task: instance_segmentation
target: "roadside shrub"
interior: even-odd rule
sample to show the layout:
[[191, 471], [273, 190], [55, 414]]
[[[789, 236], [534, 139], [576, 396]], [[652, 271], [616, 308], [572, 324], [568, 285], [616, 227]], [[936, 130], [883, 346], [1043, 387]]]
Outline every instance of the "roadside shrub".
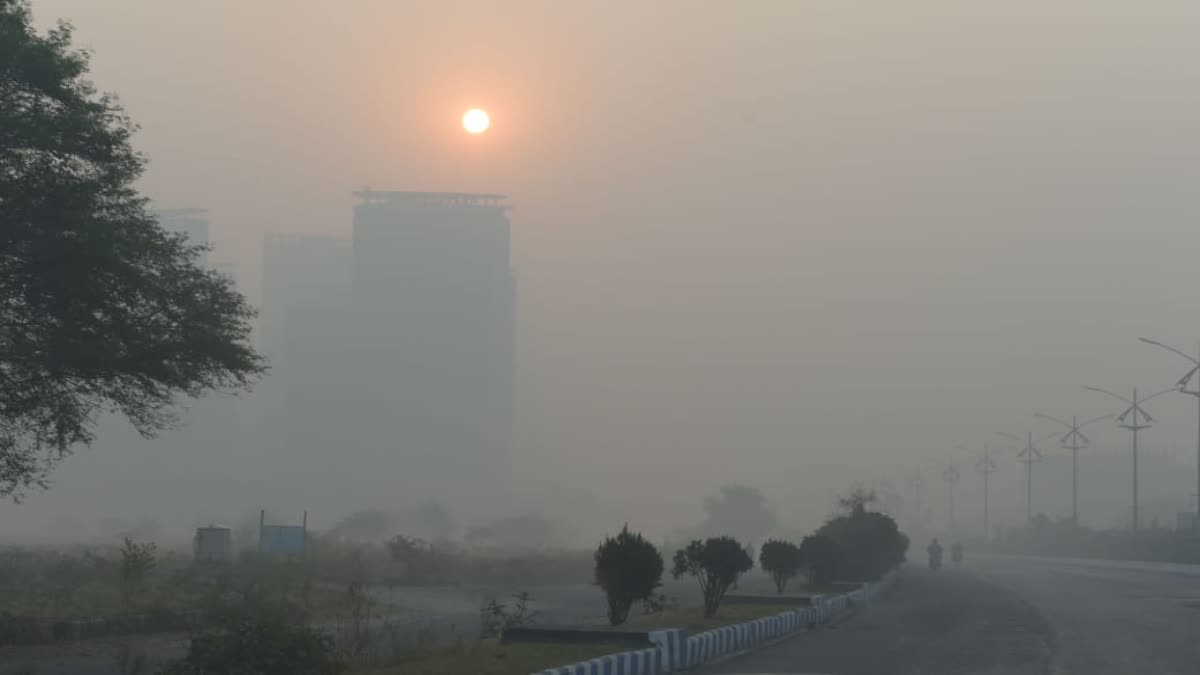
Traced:
[[337, 675], [346, 671], [347, 667], [340, 657], [330, 635], [292, 620], [277, 612], [246, 612], [223, 621], [218, 627], [192, 635], [186, 657], [169, 663], [159, 675]]
[[817, 585], [826, 585], [832, 582], [837, 573], [838, 559], [836, 547], [832, 539], [825, 535], [815, 534], [804, 537], [799, 547], [799, 554], [801, 565], [805, 570], [810, 584]]
[[709, 538], [703, 541], [695, 540], [674, 554], [672, 575], [676, 580], [685, 575], [696, 577], [701, 587], [704, 600], [704, 611], [706, 618], [715, 615], [722, 599], [731, 585], [737, 581], [741, 574], [753, 568], [753, 559], [736, 539], [726, 536]]
[[790, 580], [798, 574], [802, 565], [800, 550], [796, 545], [788, 541], [771, 539], [762, 545], [759, 556], [761, 568], [770, 575], [777, 588], [777, 593], [782, 594]]
[[386, 546], [390, 557], [403, 566], [406, 579], [411, 582], [427, 582], [436, 570], [434, 549], [430, 543], [420, 538], [399, 534], [387, 541]]
[[517, 628], [534, 623], [540, 613], [528, 607], [531, 597], [530, 593], [523, 591], [512, 596], [514, 603], [511, 610], [507, 604], [498, 602], [494, 597], [483, 603], [480, 612], [480, 637], [484, 639], [502, 636], [503, 632], [511, 628]]
[[607, 537], [595, 552], [595, 583], [605, 591], [608, 605], [608, 618], [611, 626], [621, 625], [627, 618], [634, 602], [648, 600], [660, 585], [664, 567], [663, 559], [657, 548], [638, 533], [629, 533], [627, 524], [616, 537]]
[[289, 626], [276, 622], [247, 621], [231, 626], [226, 630], [193, 636], [186, 657], [169, 665], [162, 671], [163, 675], [336, 675], [345, 671], [346, 667], [338, 658], [331, 638], [318, 630], [302, 626]]
[[847, 512], [828, 521], [816, 532], [832, 540], [836, 551], [838, 576], [845, 581], [875, 581], [888, 571], [898, 566], [904, 561], [909, 542], [907, 536], [900, 532], [894, 519], [882, 513], [868, 510], [867, 506], [874, 501], [874, 494], [867, 492], [857, 491], [849, 497], [840, 500]]
[[139, 543], [128, 537], [124, 537], [121, 552], [121, 587], [124, 600], [128, 604], [136, 594], [142, 590], [147, 574], [155, 567], [157, 548], [153, 542]]

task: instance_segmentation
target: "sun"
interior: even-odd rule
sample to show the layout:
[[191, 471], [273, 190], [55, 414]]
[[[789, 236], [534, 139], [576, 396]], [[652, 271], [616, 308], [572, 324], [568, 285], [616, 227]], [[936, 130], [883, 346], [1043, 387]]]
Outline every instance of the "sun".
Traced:
[[465, 112], [462, 117], [462, 125], [465, 130], [472, 134], [480, 134], [488, 130], [490, 126], [490, 117], [486, 111], [478, 108], [473, 108]]

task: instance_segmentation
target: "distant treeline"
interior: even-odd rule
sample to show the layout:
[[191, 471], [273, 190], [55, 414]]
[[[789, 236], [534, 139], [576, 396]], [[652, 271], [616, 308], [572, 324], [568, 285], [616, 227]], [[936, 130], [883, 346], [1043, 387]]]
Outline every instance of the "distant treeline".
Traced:
[[1009, 529], [988, 542], [975, 542], [978, 549], [1001, 553], [1049, 556], [1200, 564], [1200, 531], [1157, 528], [1145, 528], [1137, 531], [1123, 530], [1095, 530], [1084, 527], [1075, 527], [1068, 521], [1052, 522], [1040, 515], [1027, 526]]

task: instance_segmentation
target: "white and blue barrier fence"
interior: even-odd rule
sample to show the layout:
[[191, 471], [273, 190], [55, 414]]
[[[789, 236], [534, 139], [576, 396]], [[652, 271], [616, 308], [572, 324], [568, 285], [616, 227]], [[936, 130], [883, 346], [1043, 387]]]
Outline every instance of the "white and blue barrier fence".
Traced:
[[686, 668], [688, 664], [686, 651], [688, 643], [687, 632], [681, 629], [668, 629], [649, 632], [649, 639], [656, 646], [648, 648], [603, 656], [588, 661], [543, 671], [534, 675], [654, 675], [682, 670]]
[[859, 589], [830, 597], [815, 595], [811, 597], [811, 606], [786, 611], [751, 621], [725, 626], [690, 636], [683, 629], [670, 629], [650, 632], [649, 637], [654, 647], [604, 656], [584, 662], [543, 671], [532, 675], [656, 675], [694, 668], [717, 658], [750, 648], [760, 644], [829, 622], [835, 614], [853, 606], [865, 605], [893, 584], [895, 576], [893, 571], [877, 582], [863, 584]]
[[609, 655], [585, 662], [544, 671], [540, 675], [646, 675], [672, 672], [663, 664], [663, 652], [658, 648], [649, 648], [641, 650]]

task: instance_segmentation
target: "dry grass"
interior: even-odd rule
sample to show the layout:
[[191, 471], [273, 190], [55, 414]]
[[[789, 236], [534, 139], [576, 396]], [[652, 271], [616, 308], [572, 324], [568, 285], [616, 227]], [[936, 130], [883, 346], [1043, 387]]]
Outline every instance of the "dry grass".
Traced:
[[[669, 609], [657, 614], [631, 616], [626, 626], [631, 629], [683, 628], [693, 633], [709, 630], [727, 625], [749, 621], [781, 613], [791, 608], [786, 605], [779, 605], [727, 603], [718, 608], [716, 616], [705, 618], [702, 607], [684, 607]], [[802, 606], [798, 601], [796, 607]]]
[[353, 669], [349, 675], [523, 675], [587, 660], [608, 654], [628, 651], [628, 647], [605, 645], [519, 644], [502, 645], [492, 639], [476, 644], [453, 647], [414, 649], [387, 666]]

